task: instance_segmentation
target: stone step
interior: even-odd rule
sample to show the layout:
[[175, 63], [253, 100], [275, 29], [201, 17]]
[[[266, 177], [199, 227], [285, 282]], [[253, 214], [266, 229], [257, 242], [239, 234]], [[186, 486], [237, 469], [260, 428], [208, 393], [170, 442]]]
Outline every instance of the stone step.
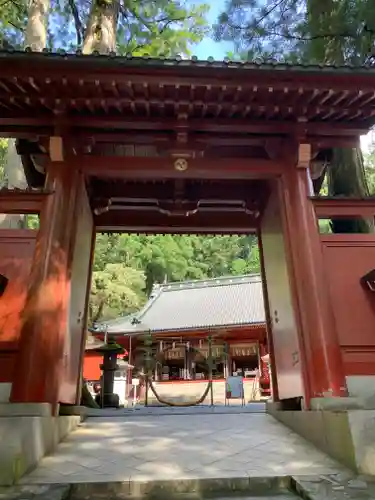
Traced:
[[69, 500], [121, 500], [125, 499], [160, 500], [192, 500], [215, 499], [219, 500], [237, 497], [256, 497], [268, 495], [290, 494], [291, 478], [284, 476], [279, 477], [246, 477], [219, 479], [187, 479], [163, 481], [132, 481], [126, 482], [73, 484]]
[[375, 500], [375, 485], [372, 478], [357, 477], [346, 474], [329, 474], [321, 476], [270, 477], [266, 476], [261, 477], [214, 479], [191, 479], [160, 481], [148, 481], [142, 482], [136, 481], [99, 483], [95, 482], [68, 484], [28, 485], [0, 488], [0, 500], [294, 500]]
[[95, 482], [68, 484], [34, 485], [24, 485], [0, 489], [0, 500], [207, 500], [232, 500], [240, 498], [244, 500], [270, 499], [275, 500], [291, 500], [299, 498], [291, 490], [291, 478], [283, 476], [284, 477], [265, 477], [214, 479], [191, 479], [160, 481], [144, 481], [111, 482], [101, 483]]

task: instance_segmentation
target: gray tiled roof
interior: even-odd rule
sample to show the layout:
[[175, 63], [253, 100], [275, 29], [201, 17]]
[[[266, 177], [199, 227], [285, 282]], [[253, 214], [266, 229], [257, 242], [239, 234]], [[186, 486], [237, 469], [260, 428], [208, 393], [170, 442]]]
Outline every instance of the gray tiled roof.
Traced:
[[133, 313], [132, 315], [122, 316], [114, 319], [108, 320], [105, 322], [97, 324], [93, 330], [94, 331], [98, 330], [99, 331], [106, 330], [109, 332], [125, 331], [132, 330], [133, 328], [133, 324], [132, 322], [135, 316]]
[[135, 333], [143, 331], [176, 331], [214, 327], [225, 327], [265, 323], [265, 317], [261, 279], [259, 275], [248, 275], [250, 276], [231, 277], [206, 280], [164, 284], [155, 287], [148, 302], [137, 316], [139, 323], [134, 325], [131, 317], [126, 317], [107, 323], [107, 333]]
[[104, 346], [104, 342], [100, 341], [90, 334], [87, 337], [85, 346], [85, 350], [93, 350], [98, 348]]

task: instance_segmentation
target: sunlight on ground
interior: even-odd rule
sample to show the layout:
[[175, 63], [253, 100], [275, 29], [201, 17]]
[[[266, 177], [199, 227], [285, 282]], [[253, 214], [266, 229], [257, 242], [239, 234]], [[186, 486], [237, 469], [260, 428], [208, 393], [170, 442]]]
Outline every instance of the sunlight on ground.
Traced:
[[40, 467], [24, 479], [24, 483], [99, 482], [137, 480], [142, 481], [172, 479], [226, 478], [247, 477], [251, 474], [259, 476], [317, 474], [335, 472], [340, 469], [339, 465], [267, 414], [237, 414], [207, 415], [173, 415], [158, 417], [90, 418], [59, 447], [56, 454], [42, 460]]

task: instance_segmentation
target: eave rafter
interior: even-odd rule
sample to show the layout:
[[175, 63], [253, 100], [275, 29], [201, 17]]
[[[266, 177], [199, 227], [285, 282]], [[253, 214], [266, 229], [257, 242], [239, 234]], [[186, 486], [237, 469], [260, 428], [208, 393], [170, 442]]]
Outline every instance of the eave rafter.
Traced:
[[[239, 101], [233, 96], [231, 101], [224, 102], [217, 99], [205, 100], [171, 99], [141, 98], [91, 97], [85, 96], [81, 97], [74, 95], [54, 98], [50, 97], [30, 97], [24, 94], [8, 97], [0, 94], [0, 108], [5, 115], [13, 113], [20, 109], [39, 107], [41, 112], [55, 111], [59, 105], [66, 110], [72, 110], [76, 111], [88, 108], [91, 114], [102, 113], [107, 115], [116, 113], [127, 114], [135, 117], [139, 111], [146, 117], [153, 117], [152, 109], [162, 110], [168, 117], [168, 108], [172, 109], [176, 116], [182, 113], [187, 116], [218, 118], [222, 116], [231, 119], [234, 115], [238, 118], [246, 118], [252, 107], [258, 115], [262, 114], [264, 119], [289, 119], [293, 116], [303, 116], [309, 119], [315, 119], [338, 121], [347, 117], [350, 121], [359, 118], [369, 121], [375, 114], [374, 103], [362, 106], [356, 110], [351, 107], [337, 103], [331, 105], [319, 104], [314, 105], [304, 102], [298, 104], [288, 103], [282, 100], [282, 96], [274, 102], [267, 100], [267, 96], [263, 99], [253, 104], [249, 103], [249, 100]], [[375, 102], [375, 95], [371, 100]]]

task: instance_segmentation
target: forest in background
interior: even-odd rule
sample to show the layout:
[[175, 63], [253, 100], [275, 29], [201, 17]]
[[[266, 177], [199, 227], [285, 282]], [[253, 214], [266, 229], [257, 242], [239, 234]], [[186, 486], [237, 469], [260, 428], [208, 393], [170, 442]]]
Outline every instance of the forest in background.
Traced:
[[[213, 26], [208, 25], [206, 16], [210, 6], [203, 2], [163, 0], [1, 0], [0, 5], [0, 47], [29, 48], [38, 51], [45, 49], [73, 51], [126, 54], [160, 57], [189, 56], [194, 53], [194, 45], [207, 36], [234, 43], [234, 51], [228, 56], [236, 59], [264, 61], [284, 61], [293, 63], [370, 65], [374, 63], [375, 22], [373, 0], [227, 0], [225, 8]], [[235, 275], [260, 271], [256, 237], [149, 236], [115, 235], [97, 235], [97, 241], [90, 308], [90, 321], [96, 321], [135, 311], [143, 305], [154, 283], [158, 282], [217, 277], [224, 275]], [[345, 196], [366, 196], [375, 194], [375, 151], [370, 152], [363, 163], [361, 151], [354, 149], [333, 149], [324, 171], [325, 179], [322, 185], [325, 194]], [[3, 186], [17, 187], [7, 171], [11, 149], [7, 140], [0, 138], [0, 180]], [[346, 227], [347, 231], [367, 232], [369, 228], [364, 221], [360, 226]], [[28, 218], [27, 225], [36, 227], [35, 218]]]
[[237, 275], [260, 272], [259, 257], [256, 236], [211, 236], [189, 235], [139, 235], [99, 234], [97, 238], [92, 285], [90, 308], [90, 320], [95, 321], [136, 311], [143, 305], [154, 284], [172, 281], [193, 280], [231, 275]]

